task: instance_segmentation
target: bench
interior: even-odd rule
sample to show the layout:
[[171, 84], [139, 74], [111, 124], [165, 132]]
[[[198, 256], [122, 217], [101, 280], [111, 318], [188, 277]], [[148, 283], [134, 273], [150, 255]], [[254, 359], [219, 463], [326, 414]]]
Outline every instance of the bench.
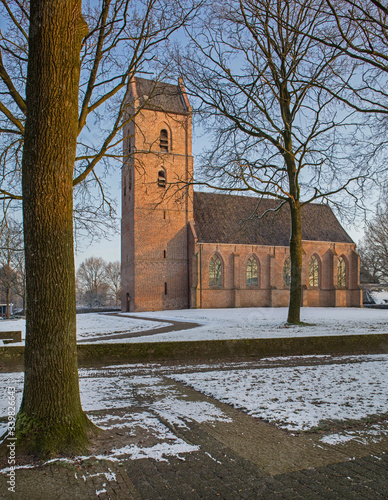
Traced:
[[4, 344], [20, 342], [22, 341], [22, 332], [20, 331], [0, 331], [0, 340], [2, 340]]

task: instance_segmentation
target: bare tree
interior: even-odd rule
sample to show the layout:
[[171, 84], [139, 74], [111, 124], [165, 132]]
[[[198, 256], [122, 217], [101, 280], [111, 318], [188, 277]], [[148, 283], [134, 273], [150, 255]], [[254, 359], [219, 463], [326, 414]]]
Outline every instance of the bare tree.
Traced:
[[[358, 154], [362, 161], [373, 163], [380, 184], [382, 177], [386, 177], [386, 162], [388, 99], [388, 35], [387, 31], [388, 19], [388, 7], [376, 0], [364, 0], [360, 2], [353, 0], [325, 0], [322, 8], [325, 14], [325, 22], [314, 32], [309, 33], [313, 40], [327, 47], [340, 53], [342, 62], [341, 69], [336, 74], [341, 83], [340, 91], [337, 87], [327, 89], [337, 101], [361, 115], [364, 126], [365, 141], [358, 149]], [[317, 8], [313, 4], [310, 8], [313, 14]]]
[[14, 259], [15, 263], [16, 275], [16, 279], [14, 291], [15, 295], [19, 298], [22, 308], [21, 313], [24, 317], [26, 314], [26, 282], [25, 263], [24, 250], [16, 254]]
[[388, 201], [385, 199], [384, 203], [378, 206], [375, 216], [371, 221], [367, 223], [363, 240], [360, 247], [360, 252], [362, 268], [367, 275], [373, 280], [369, 282], [375, 282], [388, 283]]
[[105, 267], [105, 280], [108, 287], [110, 293], [113, 298], [115, 306], [118, 307], [120, 303], [121, 283], [121, 265], [119, 261], [115, 261], [113, 262], [108, 262]]
[[20, 287], [23, 279], [24, 269], [24, 259], [23, 232], [21, 224], [13, 220], [9, 220], [3, 223], [0, 228], [0, 289], [2, 289], [7, 307], [6, 317], [10, 319], [10, 305], [15, 296], [23, 292]]
[[379, 283], [378, 270], [379, 272], [379, 260], [374, 253], [372, 249], [365, 240], [365, 238], [358, 243], [357, 249], [360, 256], [360, 282], [364, 284], [375, 283], [373, 284]]
[[[204, 159], [201, 169], [203, 175], [199, 183], [219, 190], [248, 192], [278, 199], [278, 210], [285, 205], [289, 206], [291, 226], [290, 248], [291, 260], [291, 278], [288, 323], [300, 323], [302, 252], [302, 231], [301, 210], [304, 205], [317, 200], [332, 200], [339, 203], [335, 195], [341, 192], [349, 193], [362, 185], [364, 176], [349, 160], [349, 150], [357, 141], [356, 129], [351, 120], [351, 114], [340, 113], [334, 105], [334, 96], [325, 89], [342, 85], [336, 77], [338, 50], [321, 44], [311, 36], [326, 20], [322, 7], [324, 2], [317, 0], [287, 1], [267, 0], [232, 0], [228, 5], [212, 3], [194, 28], [188, 32], [191, 39], [189, 54], [180, 59], [181, 72], [185, 74], [186, 86], [191, 95], [200, 99], [199, 115], [214, 139], [214, 146]], [[341, 128], [346, 127], [354, 132], [345, 142], [341, 137]]]
[[100, 307], [106, 305], [108, 286], [106, 282], [106, 262], [101, 258], [91, 257], [84, 260], [80, 265], [77, 271], [76, 277], [80, 294], [80, 299], [83, 304], [89, 307]]
[[[110, 194], [109, 182], [113, 169], [121, 167], [123, 159], [123, 136], [125, 99], [128, 82], [133, 74], [153, 72], [160, 78], [165, 74], [168, 62], [164, 57], [158, 57], [158, 46], [163, 42], [192, 15], [195, 0], [141, 0], [135, 3], [130, 0], [100, 0], [92, 5], [84, 3], [83, 16], [90, 30], [82, 42], [80, 57], [79, 109], [76, 158], [73, 170], [75, 235], [81, 237], [87, 235], [89, 239], [109, 230], [117, 230], [115, 203]], [[3, 205], [3, 211], [6, 215], [10, 208], [19, 207], [22, 199], [21, 180], [21, 160], [23, 151], [25, 123], [27, 108], [25, 100], [28, 52], [29, 0], [5, 0], [0, 3], [0, 12], [6, 26], [0, 34], [0, 156], [0, 200]]]
[[15, 272], [9, 264], [4, 264], [0, 269], [0, 297], [4, 298], [6, 306], [6, 313], [5, 318], [10, 319], [11, 315], [12, 307], [11, 307], [13, 299], [13, 291], [15, 287], [17, 277]]
[[80, 265], [76, 273], [77, 282], [78, 298], [79, 302], [88, 307], [101, 307], [107, 305], [108, 300], [116, 306], [119, 306], [121, 279], [121, 266], [119, 261], [111, 262], [106, 263], [102, 258], [91, 257], [84, 260]]
[[[157, 46], [186, 21], [192, 11], [185, 8], [185, 1], [153, 0], [102, 0], [94, 3], [82, 13], [80, 0], [69, 3], [61, 0], [4, 0], [1, 4], [1, 14], [9, 26], [0, 39], [0, 127], [2, 146], [0, 185], [0, 197], [6, 214], [11, 202], [20, 202], [23, 193], [23, 213], [28, 307], [26, 324], [25, 377], [23, 399], [17, 419], [18, 450], [36, 453], [79, 452], [87, 446], [89, 432], [94, 429], [82, 410], [79, 393], [76, 344], [76, 312], [73, 240], [73, 190], [84, 189], [87, 193], [91, 184], [100, 189], [102, 204], [110, 210], [103, 188], [104, 170], [98, 172], [98, 166], [107, 161], [120, 161], [124, 112], [128, 85], [134, 74], [147, 70], [155, 56]], [[95, 124], [99, 125], [98, 132], [92, 131]]]
[[382, 115], [388, 114], [386, 81], [388, 69], [388, 57], [387, 53], [388, 43], [387, 25], [388, 17], [388, 8], [375, 0], [365, 0], [358, 2], [351, 0], [326, 0], [326, 23], [313, 35], [314, 39], [325, 45], [340, 51], [350, 61], [355, 62], [353, 66], [348, 65], [347, 69], [350, 74], [342, 75], [345, 90], [349, 91], [337, 95], [338, 98], [358, 111]]

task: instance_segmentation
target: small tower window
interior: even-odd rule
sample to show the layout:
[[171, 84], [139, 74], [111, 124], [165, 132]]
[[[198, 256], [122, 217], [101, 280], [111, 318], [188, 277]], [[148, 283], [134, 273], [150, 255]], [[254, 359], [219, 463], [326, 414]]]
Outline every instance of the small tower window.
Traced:
[[160, 132], [160, 150], [166, 152], [168, 152], [169, 146], [168, 136], [168, 132], [166, 129], [162, 129]]
[[159, 187], [166, 188], [166, 172], [163, 168], [159, 170], [158, 175], [158, 180], [157, 182]]

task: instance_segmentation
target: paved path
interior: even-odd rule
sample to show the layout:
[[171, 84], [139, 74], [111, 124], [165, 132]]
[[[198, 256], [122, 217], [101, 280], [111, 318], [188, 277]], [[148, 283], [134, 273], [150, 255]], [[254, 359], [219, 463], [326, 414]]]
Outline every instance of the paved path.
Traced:
[[[190, 454], [184, 459], [170, 458], [168, 462], [157, 462], [151, 459], [123, 460], [119, 464], [101, 461], [91, 461], [87, 463], [70, 465], [52, 464], [33, 470], [18, 470], [16, 478], [16, 494], [6, 492], [5, 480], [1, 477], [2, 498], [24, 500], [56, 499], [60, 500], [77, 499], [169, 499], [268, 499], [346, 499], [375, 500], [388, 498], [388, 458], [386, 452], [373, 452], [354, 460], [338, 461], [319, 467], [311, 466], [290, 472], [271, 475], [203, 430], [195, 426], [185, 433], [187, 438], [201, 445], [201, 451]], [[265, 454], [265, 449], [258, 444], [258, 448]]]
[[[316, 434], [292, 434], [201, 394], [171, 379], [168, 375], [188, 367], [167, 365], [157, 368], [158, 387], [151, 387], [133, 394], [133, 404], [115, 411], [110, 409], [104, 412], [117, 417], [125, 412], [134, 412], [151, 407], [163, 393], [163, 387], [187, 401], [209, 402], [229, 418], [213, 422], [185, 421], [185, 426], [176, 426], [157, 415], [161, 422], [175, 435], [190, 445], [199, 447], [197, 451], [159, 461], [150, 458], [134, 459], [123, 457], [118, 461], [92, 459], [49, 463], [33, 469], [17, 469], [16, 474], [16, 493], [7, 493], [6, 476], [0, 476], [0, 498], [23, 500], [58, 499], [97, 499], [105, 500], [150, 499], [261, 499], [265, 500], [280, 499], [346, 499], [388, 499], [388, 438], [367, 442], [351, 442], [340, 445], [323, 445]], [[115, 438], [123, 445], [131, 440], [131, 431], [124, 426], [109, 430], [98, 446], [100, 454]], [[156, 371], [154, 365], [137, 365], [131, 372], [131, 376], [143, 377]], [[292, 360], [268, 360], [268, 364], [289, 365]], [[308, 358], [304, 363], [319, 364], [329, 361]], [[115, 376], [108, 370], [90, 376]]]
[[121, 339], [141, 337], [150, 336], [163, 333], [168, 333], [172, 331], [181, 331], [195, 328], [202, 325], [198, 324], [200, 323], [171, 320], [167, 320], [156, 318], [132, 316], [127, 314], [123, 315], [118, 313], [104, 313], [105, 315], [116, 316], [137, 320], [141, 319], [142, 320], [160, 323], [166, 323], [168, 326], [134, 332], [129, 331], [118, 334], [108, 334], [87, 339], [77, 340], [77, 344], [86, 343], [90, 343], [101, 342], [113, 339]]

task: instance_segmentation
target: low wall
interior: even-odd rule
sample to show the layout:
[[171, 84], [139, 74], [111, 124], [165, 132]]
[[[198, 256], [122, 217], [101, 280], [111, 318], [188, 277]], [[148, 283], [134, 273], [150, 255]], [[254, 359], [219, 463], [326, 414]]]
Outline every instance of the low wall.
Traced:
[[105, 307], [97, 308], [77, 307], [76, 311], [78, 315], [79, 314], [97, 313], [116, 312], [118, 313], [122, 311], [120, 307]]
[[[78, 357], [80, 366], [88, 366], [96, 364], [105, 364], [141, 362], [197, 361], [208, 361], [223, 358], [227, 359], [240, 358], [257, 358], [273, 356], [312, 355], [344, 355], [388, 353], [388, 334], [371, 334], [363, 335], [284, 338], [229, 340], [190, 341], [178, 342], [122, 343], [98, 344], [78, 344]], [[0, 368], [4, 370], [13, 364], [20, 365], [23, 361], [24, 347], [3, 346], [0, 350]]]

